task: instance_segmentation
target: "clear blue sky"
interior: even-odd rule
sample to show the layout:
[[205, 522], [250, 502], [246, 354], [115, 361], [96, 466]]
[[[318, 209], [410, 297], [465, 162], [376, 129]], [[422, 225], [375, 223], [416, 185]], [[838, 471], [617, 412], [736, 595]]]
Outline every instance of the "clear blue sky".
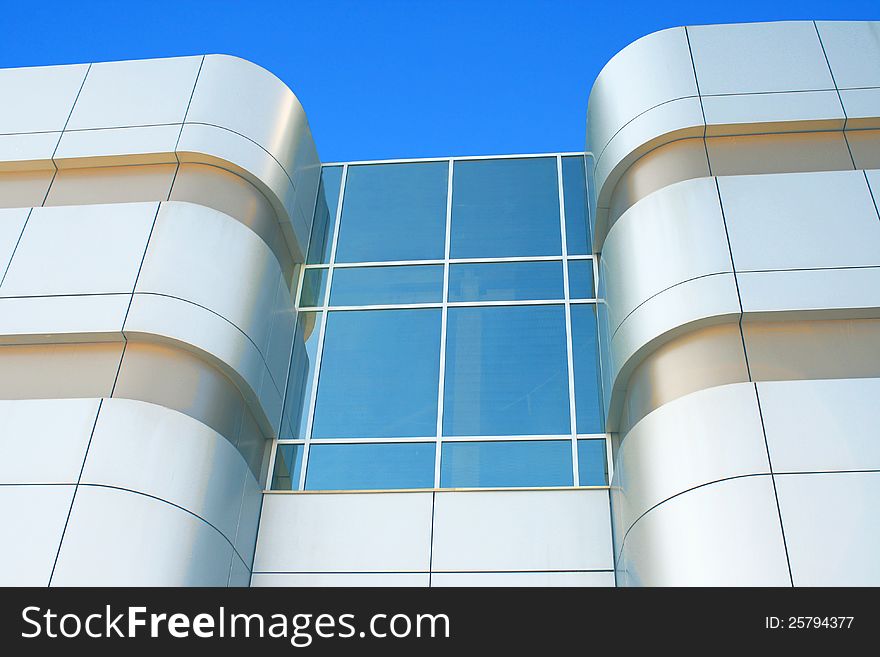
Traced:
[[433, 0], [275, 0], [193, 0], [125, 2], [47, 1], [4, 5], [0, 67], [24, 66], [227, 52], [254, 61], [275, 73], [292, 88], [304, 105], [323, 161], [454, 155], [583, 150], [585, 138], [585, 113], [590, 86], [604, 63], [626, 44], [647, 33], [674, 25], [791, 19], [831, 19], [880, 20], [879, 0], [792, 0], [785, 2], [745, 0], [682, 2], [671, 0]]

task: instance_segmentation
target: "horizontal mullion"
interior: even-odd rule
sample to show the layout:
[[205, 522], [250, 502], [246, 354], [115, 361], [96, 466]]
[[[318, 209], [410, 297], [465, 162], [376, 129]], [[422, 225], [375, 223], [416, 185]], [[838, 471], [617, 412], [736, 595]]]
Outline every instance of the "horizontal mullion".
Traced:
[[[371, 310], [429, 309], [444, 307], [443, 302], [428, 302], [426, 303], [374, 304], [339, 306], [307, 306], [296, 309], [301, 312], [319, 312], [324, 311], [337, 312]], [[561, 305], [567, 302], [563, 298], [556, 299], [521, 300], [479, 301], [463, 301], [449, 302], [445, 305], [451, 308], [458, 307], [491, 307]], [[596, 298], [591, 299], [573, 299], [568, 302], [574, 304], [596, 304]]]
[[573, 152], [533, 153], [494, 155], [480, 155], [414, 158], [407, 158], [376, 160], [366, 160], [342, 162], [335, 162], [323, 163], [321, 167], [341, 166], [347, 164], [351, 166], [362, 165], [396, 163], [439, 162], [447, 161], [508, 159], [540, 158], [561, 156], [565, 157], [570, 156], [583, 156], [592, 153], [579, 151]]
[[[571, 434], [549, 435], [498, 435], [476, 436], [442, 436], [443, 442], [483, 442], [518, 441], [571, 440]], [[422, 437], [380, 437], [358, 438], [312, 438], [310, 443], [341, 444], [390, 443], [433, 442], [437, 441], [437, 436], [426, 436]], [[578, 434], [577, 439], [606, 439], [606, 434]], [[279, 439], [277, 444], [304, 444], [305, 439]]]
[[436, 436], [428, 436], [426, 437], [388, 437], [379, 438], [375, 437], [363, 438], [316, 438], [312, 437], [310, 441], [313, 444], [365, 444], [388, 443], [421, 443], [434, 442], [437, 440]]

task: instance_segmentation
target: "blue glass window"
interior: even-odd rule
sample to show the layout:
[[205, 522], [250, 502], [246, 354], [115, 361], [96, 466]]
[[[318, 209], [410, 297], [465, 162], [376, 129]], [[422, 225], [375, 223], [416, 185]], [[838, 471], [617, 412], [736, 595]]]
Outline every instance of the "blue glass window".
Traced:
[[573, 486], [572, 449], [571, 440], [541, 440], [530, 441], [444, 442], [442, 446], [441, 463], [441, 487], [461, 488], [466, 487], [522, 487]]
[[449, 302], [562, 299], [564, 295], [562, 271], [562, 263], [558, 261], [541, 261], [535, 262], [479, 263], [454, 264], [450, 266], [449, 281]]
[[575, 383], [575, 399], [577, 426], [577, 432], [583, 434], [604, 433], [600, 398], [596, 311], [594, 304], [572, 304], [571, 311], [573, 358]]
[[323, 306], [325, 297], [328, 274], [327, 268], [316, 268], [304, 270], [302, 289], [299, 304], [300, 307], [310, 307]]
[[607, 476], [607, 466], [606, 447], [604, 439], [584, 439], [577, 441], [579, 484], [583, 486], [603, 486], [608, 485]]
[[443, 435], [453, 436], [570, 434], [569, 401], [564, 307], [560, 305], [535, 306], [455, 307], [448, 310], [443, 421]]
[[445, 250], [445, 239], [448, 162], [443, 162], [361, 165], [348, 167], [336, 257], [336, 262], [359, 262], [427, 259], [443, 259]]
[[416, 309], [412, 310], [375, 310], [330, 312], [327, 321], [312, 436], [320, 438], [420, 437], [435, 435], [438, 395], [441, 309]]
[[514, 159], [459, 161], [454, 164], [451, 230], [451, 258], [533, 256], [561, 255], [559, 199], [555, 158]]
[[306, 263], [311, 264], [325, 264], [329, 263], [335, 224], [339, 193], [341, 184], [342, 167], [324, 167], [322, 171]]
[[324, 313], [316, 312], [300, 312], [298, 317], [285, 399], [285, 403], [280, 438], [304, 438], [306, 433], [307, 416], [312, 397], [312, 386], [316, 363], [318, 343]]
[[583, 156], [562, 157], [562, 170], [566, 233], [566, 246], [569, 255], [589, 255], [592, 251], [590, 240], [587, 203], [585, 165]]
[[283, 444], [278, 446], [275, 459], [274, 469], [271, 486], [271, 490], [297, 490], [299, 486], [299, 482], [301, 469], [301, 460], [303, 445], [299, 444]]
[[310, 447], [305, 486], [306, 490], [354, 490], [420, 488], [432, 488], [434, 484], [434, 463], [436, 448], [434, 443], [373, 443], [351, 444], [313, 444]]
[[333, 306], [346, 306], [409, 303], [442, 302], [444, 269], [442, 265], [349, 267], [335, 269], [334, 273], [330, 301]]
[[569, 274], [569, 290], [570, 298], [575, 299], [591, 299], [595, 297], [593, 287], [593, 262], [590, 260], [573, 260], [568, 262]]

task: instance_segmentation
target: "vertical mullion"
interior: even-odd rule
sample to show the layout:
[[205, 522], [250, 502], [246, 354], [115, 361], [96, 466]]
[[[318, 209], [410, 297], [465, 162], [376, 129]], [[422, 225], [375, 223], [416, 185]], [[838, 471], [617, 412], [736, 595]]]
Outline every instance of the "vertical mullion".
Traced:
[[454, 164], [452, 158], [448, 161], [445, 239], [443, 291], [441, 317], [439, 384], [438, 387], [438, 407], [436, 430], [435, 468], [434, 477], [434, 488], [440, 488], [440, 472], [442, 445], [442, 432], [444, 407], [446, 345], [448, 306], [449, 272], [450, 266], [451, 232], [452, 197]]
[[347, 177], [348, 165], [344, 164], [342, 173], [339, 194], [334, 222], [334, 230], [327, 276], [327, 287], [324, 298], [322, 314], [323, 315], [316, 353], [315, 366], [311, 387], [311, 394], [302, 458], [302, 462], [298, 490], [304, 489], [308, 463], [308, 459], [317, 397], [317, 388], [319, 379], [326, 329], [329, 319], [329, 312], [327, 308], [335, 262], [340, 228], [340, 223], [344, 200], [344, 195]]
[[579, 475], [577, 445], [577, 433], [576, 420], [572, 329], [567, 247], [562, 164], [562, 157], [558, 154], [556, 158], [557, 170], [557, 179], [560, 214], [561, 245], [562, 251], [563, 277], [565, 319], [569, 398], [571, 446], [572, 452], [573, 482], [574, 486], [579, 486]]

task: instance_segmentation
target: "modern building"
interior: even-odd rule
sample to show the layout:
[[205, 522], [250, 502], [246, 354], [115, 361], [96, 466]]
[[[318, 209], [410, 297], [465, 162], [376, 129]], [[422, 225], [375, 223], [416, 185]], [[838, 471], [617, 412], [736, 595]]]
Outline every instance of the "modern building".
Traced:
[[646, 36], [621, 51], [601, 71], [589, 96], [587, 152], [321, 164], [302, 106], [274, 75], [247, 61], [222, 55], [0, 70], [0, 359], [0, 585], [415, 586], [880, 585], [880, 439], [880, 81], [880, 23], [806, 21], [673, 28]]

